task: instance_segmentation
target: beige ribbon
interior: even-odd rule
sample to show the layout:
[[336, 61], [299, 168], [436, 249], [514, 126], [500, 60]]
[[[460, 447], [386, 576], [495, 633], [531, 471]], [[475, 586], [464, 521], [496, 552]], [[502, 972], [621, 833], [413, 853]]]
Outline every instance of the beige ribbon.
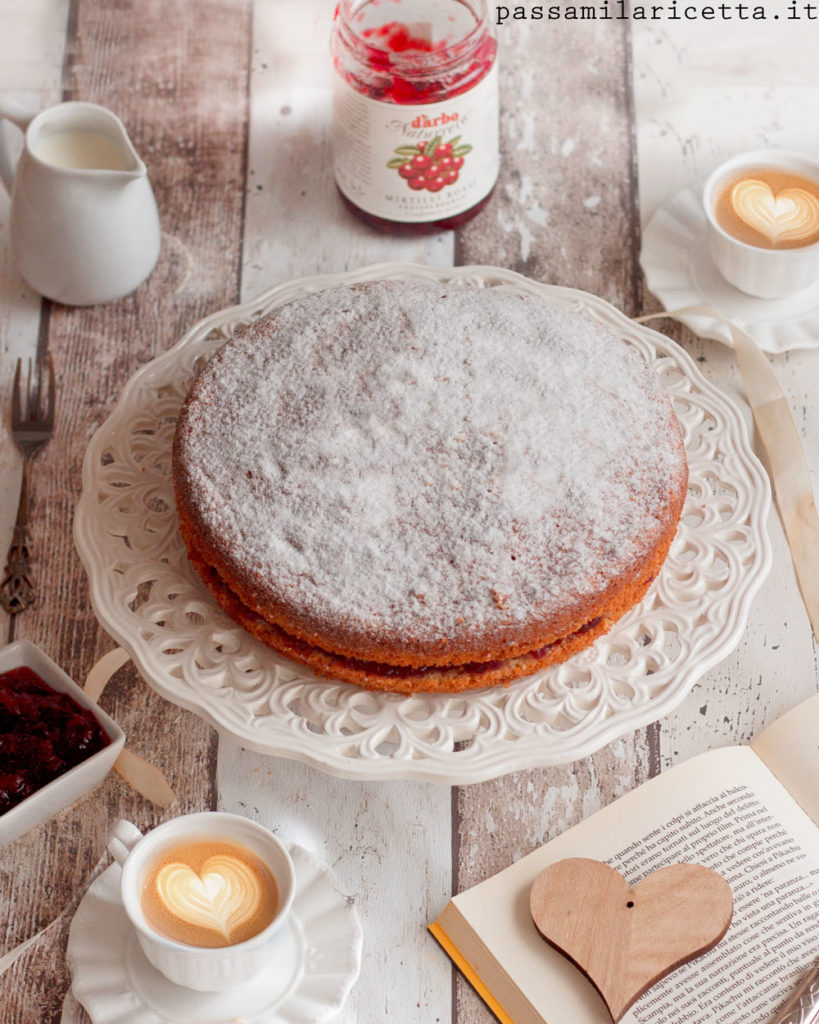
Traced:
[[[36, 933], [5, 954], [0, 959], [0, 977], [12, 967], [23, 954], [42, 938], [57, 924], [68, 916], [72, 915], [82, 895], [73, 898], [52, 921]], [[101, 873], [110, 858], [105, 851], [89, 874], [89, 884]]]
[[720, 314], [705, 306], [692, 306], [637, 318], [638, 323], [662, 317], [680, 319], [686, 316], [707, 316], [723, 322], [729, 330], [746, 393], [759, 433], [767, 454], [773, 488], [791, 553], [799, 585], [815, 637], [819, 640], [819, 520], [804, 450], [787, 399], [767, 358], [751, 336]]
[[0, 958], [0, 976], [4, 973], [33, 945], [52, 928], [54, 924], [61, 920], [62, 913], [37, 933], [1, 957]]
[[[169, 807], [175, 801], [175, 794], [160, 770], [125, 747], [114, 763], [114, 767], [129, 785], [147, 799], [163, 808]], [[84, 687], [86, 694], [97, 704], [107, 684], [115, 673], [130, 659], [130, 655], [122, 648], [115, 648], [98, 661], [89, 672]]]

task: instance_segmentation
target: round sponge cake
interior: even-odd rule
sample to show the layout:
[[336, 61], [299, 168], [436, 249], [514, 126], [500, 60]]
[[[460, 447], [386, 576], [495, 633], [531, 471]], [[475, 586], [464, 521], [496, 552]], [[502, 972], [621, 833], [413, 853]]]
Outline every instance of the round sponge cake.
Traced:
[[600, 324], [542, 299], [500, 290], [397, 281], [331, 289], [294, 301], [250, 325], [221, 349], [197, 377], [180, 415], [173, 451], [173, 471], [180, 526], [190, 557], [219, 603], [259, 639], [324, 675], [392, 691], [457, 690], [501, 683], [563, 659], [587, 645], [641, 598], [663, 563], [680, 516], [688, 480], [682, 435], [666, 391], [645, 361]]

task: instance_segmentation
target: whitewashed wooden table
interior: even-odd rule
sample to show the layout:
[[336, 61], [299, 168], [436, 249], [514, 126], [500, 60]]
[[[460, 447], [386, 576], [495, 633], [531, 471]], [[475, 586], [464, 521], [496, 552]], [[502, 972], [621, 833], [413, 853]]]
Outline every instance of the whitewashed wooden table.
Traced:
[[[408, 241], [372, 234], [344, 212], [330, 176], [328, 35], [334, 0], [145, 0], [137, 5], [95, 0], [0, 0], [0, 92], [37, 108], [69, 97], [102, 103], [121, 115], [149, 169], [163, 220], [163, 250], [157, 270], [136, 295], [100, 308], [70, 309], [39, 300], [19, 278], [10, 254], [7, 196], [0, 196], [0, 406], [4, 412], [0, 463], [0, 547], [6, 552], [16, 506], [20, 464], [7, 432], [11, 375], [16, 357], [51, 352], [60, 380], [60, 426], [35, 471], [33, 544], [40, 601], [13, 622], [0, 618], [0, 637], [31, 638], [79, 680], [114, 643], [97, 624], [70, 533], [84, 449], [134, 371], [174, 343], [197, 319], [298, 275], [350, 269], [385, 260], [506, 266], [536, 279], [595, 292], [632, 316], [660, 308], [645, 288], [638, 262], [641, 224], [677, 189], [697, 185], [711, 166], [734, 151], [773, 144], [819, 153], [815, 114], [819, 85], [817, 22], [510, 22], [500, 30], [503, 167], [497, 194], [484, 213], [461, 232]], [[739, 647], [703, 677], [676, 712], [572, 765], [517, 772], [494, 781], [454, 788], [439, 783], [343, 781], [296, 762], [250, 753], [152, 692], [129, 665], [115, 676], [102, 701], [127, 732], [131, 748], [161, 766], [179, 796], [175, 812], [221, 807], [254, 817], [329, 863], [357, 903], [366, 935], [361, 975], [339, 1019], [345, 1022], [485, 1022], [491, 1016], [424, 930], [453, 892], [477, 882], [661, 770], [707, 748], [745, 741], [817, 688], [817, 655], [776, 511], [769, 517], [775, 566], [755, 600]], [[55, 926], [0, 979], [0, 1019], [17, 1024], [88, 1019], [69, 996], [64, 952], [71, 912], [104, 855], [108, 825], [122, 815], [147, 828], [166, 817], [112, 776], [84, 800], [0, 852], [0, 955], [57, 918]], [[812, 471], [819, 471], [819, 352], [802, 350], [771, 360], [791, 402]], [[665, 322], [668, 332], [693, 354], [706, 375], [736, 399], [750, 427], [750, 415], [730, 350]]]

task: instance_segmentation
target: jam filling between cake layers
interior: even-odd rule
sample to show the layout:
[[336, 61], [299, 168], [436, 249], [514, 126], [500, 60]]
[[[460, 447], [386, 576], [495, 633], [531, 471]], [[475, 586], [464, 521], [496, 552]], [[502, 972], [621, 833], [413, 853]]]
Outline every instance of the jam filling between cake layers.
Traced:
[[[434, 673], [448, 672], [474, 676], [495, 671], [512, 662], [523, 660], [538, 661], [542, 659], [559, 644], [565, 642], [566, 637], [554, 642], [517, 656], [513, 659], [474, 662], [458, 665], [400, 666], [337, 655], [288, 635], [288, 640], [294, 648], [306, 655], [312, 652], [318, 652], [338, 662], [342, 666], [369, 675], [378, 675], [396, 679], [416, 677], [422, 677]], [[595, 628], [603, 621], [602, 617], [595, 617], [571, 634], [572, 637], [581, 636]]]

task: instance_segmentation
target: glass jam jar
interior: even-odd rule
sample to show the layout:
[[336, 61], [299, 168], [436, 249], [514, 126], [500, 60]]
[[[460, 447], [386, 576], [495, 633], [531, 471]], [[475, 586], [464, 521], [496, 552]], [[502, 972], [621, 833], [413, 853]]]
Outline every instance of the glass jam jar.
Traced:
[[360, 218], [377, 229], [407, 234], [457, 228], [479, 212], [490, 198], [499, 170], [497, 51], [484, 0], [341, 0], [336, 10], [331, 46], [333, 62], [333, 160], [337, 187], [347, 206]]

